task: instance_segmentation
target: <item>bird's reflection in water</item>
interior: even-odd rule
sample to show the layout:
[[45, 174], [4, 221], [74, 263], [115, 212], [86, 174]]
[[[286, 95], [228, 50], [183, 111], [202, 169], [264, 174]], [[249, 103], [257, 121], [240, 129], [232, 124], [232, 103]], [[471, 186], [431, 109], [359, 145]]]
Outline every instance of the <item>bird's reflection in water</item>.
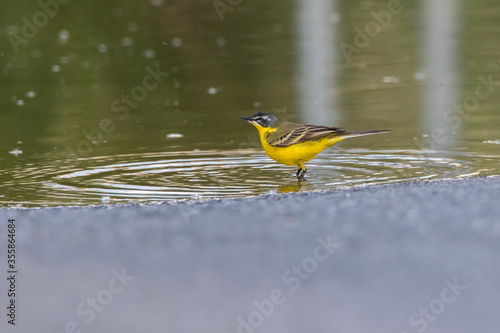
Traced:
[[291, 184], [282, 185], [278, 187], [278, 193], [301, 192], [299, 191], [305, 190], [307, 185], [307, 181], [305, 179], [303, 180], [297, 180], [297, 183], [293, 185]]

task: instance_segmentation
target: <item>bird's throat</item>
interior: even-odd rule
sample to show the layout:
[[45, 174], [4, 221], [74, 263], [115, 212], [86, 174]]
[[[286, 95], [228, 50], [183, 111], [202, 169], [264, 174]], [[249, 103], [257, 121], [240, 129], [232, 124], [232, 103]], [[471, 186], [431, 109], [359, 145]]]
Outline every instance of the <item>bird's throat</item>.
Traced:
[[267, 143], [267, 137], [268, 137], [270, 133], [274, 132], [278, 129], [276, 128], [264, 127], [260, 125], [257, 123], [252, 123], [257, 129], [259, 131], [260, 137], [262, 144]]

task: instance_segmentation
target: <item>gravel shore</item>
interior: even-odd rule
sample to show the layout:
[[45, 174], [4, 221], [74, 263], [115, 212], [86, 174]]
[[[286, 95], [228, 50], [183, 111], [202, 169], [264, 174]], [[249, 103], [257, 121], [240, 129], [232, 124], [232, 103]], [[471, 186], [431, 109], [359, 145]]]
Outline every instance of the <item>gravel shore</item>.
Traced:
[[[497, 332], [500, 322], [498, 314], [500, 294], [500, 177], [481, 178], [397, 184], [316, 192], [269, 195], [250, 198], [147, 205], [127, 205], [78, 208], [10, 209], [0, 210], [4, 226], [0, 231], [0, 261], [7, 278], [8, 219], [15, 219], [16, 257], [16, 326], [8, 324], [9, 317], [4, 314], [0, 326], [1, 332], [274, 332], [329, 332]], [[9, 280], [2, 278], [0, 284], [0, 302], [7, 315]]]

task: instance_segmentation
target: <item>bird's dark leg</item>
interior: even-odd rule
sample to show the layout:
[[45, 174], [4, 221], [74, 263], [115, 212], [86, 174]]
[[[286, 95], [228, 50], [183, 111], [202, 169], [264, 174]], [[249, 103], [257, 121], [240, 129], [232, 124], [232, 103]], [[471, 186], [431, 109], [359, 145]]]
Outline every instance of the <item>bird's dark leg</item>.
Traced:
[[299, 178], [302, 170], [302, 168], [300, 168], [297, 170], [296, 177]]
[[301, 182], [305, 182], [306, 180], [304, 176], [305, 176], [306, 170], [300, 169], [301, 172], [297, 177], [300, 183]]
[[305, 177], [304, 176], [307, 170], [303, 162], [300, 162], [298, 171], [297, 171], [296, 175], [299, 181], [305, 181]]

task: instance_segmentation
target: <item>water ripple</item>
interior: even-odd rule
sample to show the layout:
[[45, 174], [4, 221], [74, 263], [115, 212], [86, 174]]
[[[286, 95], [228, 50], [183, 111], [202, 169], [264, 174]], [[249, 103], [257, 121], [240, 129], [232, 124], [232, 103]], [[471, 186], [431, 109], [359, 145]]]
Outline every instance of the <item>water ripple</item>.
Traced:
[[13, 170], [18, 186], [24, 190], [10, 192], [0, 199], [3, 206], [34, 206], [87, 205], [104, 203], [138, 203], [156, 201], [248, 196], [269, 193], [326, 189], [339, 187], [360, 186], [440, 178], [453, 178], [480, 174], [473, 166], [470, 158], [444, 157], [408, 150], [343, 150], [323, 153], [316, 159], [308, 163], [307, 184], [298, 184], [294, 176], [295, 168], [277, 164], [260, 151], [250, 150], [231, 151], [198, 151], [147, 153], [81, 158], [70, 163], [66, 161], [55, 164], [53, 158], [45, 164], [39, 162]]

